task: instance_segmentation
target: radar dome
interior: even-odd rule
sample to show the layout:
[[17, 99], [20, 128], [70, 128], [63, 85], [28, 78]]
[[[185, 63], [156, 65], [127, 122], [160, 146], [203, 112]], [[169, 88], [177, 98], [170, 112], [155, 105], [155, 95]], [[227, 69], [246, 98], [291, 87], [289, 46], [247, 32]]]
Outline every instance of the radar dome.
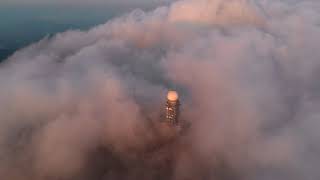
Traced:
[[175, 91], [169, 91], [167, 97], [168, 100], [171, 101], [177, 101], [179, 98], [179, 96], [177, 92]]

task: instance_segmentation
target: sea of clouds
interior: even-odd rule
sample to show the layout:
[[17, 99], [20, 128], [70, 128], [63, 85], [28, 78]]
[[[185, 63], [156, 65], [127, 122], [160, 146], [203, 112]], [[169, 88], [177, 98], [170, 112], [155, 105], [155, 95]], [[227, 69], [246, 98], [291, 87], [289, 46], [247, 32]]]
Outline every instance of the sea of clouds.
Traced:
[[[225, 180], [293, 180], [310, 179], [315, 180], [320, 178], [320, 110], [320, 3], [316, 0], [295, 1], [283, 0], [181, 0], [148, 12], [137, 10], [86, 31], [68, 31], [40, 41], [18, 51], [0, 65], [0, 180], [96, 180], [136, 180], [171, 179], [175, 180], [196, 179]], [[180, 91], [182, 106], [181, 119], [192, 124], [186, 133], [173, 142], [145, 151], [160, 137], [156, 123], [161, 119], [166, 93], [170, 88]]]

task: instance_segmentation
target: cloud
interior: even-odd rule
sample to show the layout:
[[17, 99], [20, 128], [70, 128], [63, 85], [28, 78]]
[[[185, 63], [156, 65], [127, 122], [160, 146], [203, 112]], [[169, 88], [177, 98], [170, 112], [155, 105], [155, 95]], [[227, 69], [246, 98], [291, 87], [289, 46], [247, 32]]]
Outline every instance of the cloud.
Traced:
[[241, 23], [245, 24], [250, 23], [257, 23], [261, 21], [259, 16], [256, 11], [255, 6], [248, 1], [244, 0], [238, 1], [230, 0], [232, 1], [222, 1], [224, 0], [217, 1], [204, 0], [200, 1], [181, 1], [174, 4], [171, 11], [169, 15], [169, 21], [176, 22], [187, 22], [194, 23], [227, 25], [228, 24], [237, 24]]
[[[9, 179], [175, 179], [249, 179], [257, 180], [274, 179], [317, 179], [320, 175], [317, 169], [319, 153], [318, 130], [319, 84], [317, 80], [320, 65], [319, 61], [320, 53], [317, 48], [320, 41], [319, 14], [319, 3], [315, 1], [250, 1], [184, 0], [146, 12], [137, 10], [86, 31], [68, 31], [40, 41], [17, 52], [0, 65], [0, 176]], [[159, 125], [166, 91], [173, 88], [180, 91], [183, 106], [181, 119], [192, 123], [190, 129], [175, 141], [162, 144], [169, 132]]]

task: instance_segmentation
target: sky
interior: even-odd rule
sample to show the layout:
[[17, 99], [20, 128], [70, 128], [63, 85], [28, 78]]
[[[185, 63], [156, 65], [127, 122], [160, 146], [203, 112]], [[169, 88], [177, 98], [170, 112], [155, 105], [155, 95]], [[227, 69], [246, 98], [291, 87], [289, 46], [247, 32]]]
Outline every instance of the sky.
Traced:
[[28, 1], [30, 0], [22, 1], [11, 1], [0, 1], [0, 25], [1, 29], [0, 38], [0, 61], [2, 61], [18, 49], [22, 48], [45, 37], [71, 29], [77, 29], [86, 30], [93, 26], [104, 23], [111, 18], [124, 13], [129, 12], [136, 8], [140, 8], [146, 10], [151, 10], [164, 2], [157, 3], [150, 1], [146, 2], [134, 1], [126, 2], [124, 1], [118, 2], [107, 1], [102, 3], [91, 1], [90, 2], [84, 1]]
[[[45, 37], [18, 50], [0, 64], [0, 177], [11, 180], [148, 180], [152, 179], [181, 180], [189, 179], [218, 180], [295, 180], [320, 178], [319, 108], [320, 104], [320, 52], [318, 47], [320, 40], [320, 2], [316, 0], [295, 1], [291, 0], [179, 0], [147, 10], [136, 9], [117, 15], [87, 29], [67, 29], [62, 32]], [[167, 91], [173, 89], [179, 92], [181, 103], [181, 121], [192, 124], [186, 132], [170, 141], [172, 131], [161, 124]]]
[[120, 0], [122, 1], [114, 0], [89, 0], [91, 1], [85, 0], [1, 0], [0, 3], [7, 4], [51, 4], [70, 4], [74, 5], [89, 4], [89, 5], [102, 4], [108, 5], [109, 4], [120, 4], [124, 5], [133, 4], [142, 4], [140, 5], [147, 4], [156, 4], [160, 3], [169, 2], [173, 0]]

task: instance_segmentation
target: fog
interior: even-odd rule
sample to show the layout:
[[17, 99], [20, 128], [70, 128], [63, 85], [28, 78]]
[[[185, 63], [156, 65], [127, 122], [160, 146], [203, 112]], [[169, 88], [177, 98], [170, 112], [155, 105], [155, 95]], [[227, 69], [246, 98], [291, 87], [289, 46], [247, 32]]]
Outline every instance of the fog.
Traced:
[[[319, 130], [320, 85], [317, 79], [320, 74], [320, 52], [317, 47], [320, 40], [320, 7], [318, 1], [234, 0], [180, 0], [166, 6], [161, 6], [150, 12], [136, 10], [86, 31], [68, 31], [40, 41], [18, 51], [0, 65], [0, 179], [21, 180], [63, 180], [84, 179], [111, 180], [158, 179], [261, 180], [281, 179], [286, 180], [319, 179], [320, 135]], [[166, 94], [171, 88], [180, 92], [182, 107], [180, 120], [192, 124], [184, 133], [170, 138], [172, 132], [161, 125]]]

